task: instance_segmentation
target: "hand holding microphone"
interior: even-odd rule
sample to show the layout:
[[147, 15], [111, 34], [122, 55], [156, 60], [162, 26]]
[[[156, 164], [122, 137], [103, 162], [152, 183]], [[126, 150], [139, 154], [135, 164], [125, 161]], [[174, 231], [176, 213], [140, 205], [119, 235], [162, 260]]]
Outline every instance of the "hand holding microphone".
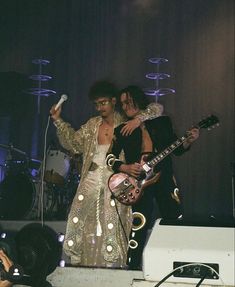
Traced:
[[53, 105], [50, 111], [51, 117], [54, 121], [55, 120], [59, 119], [61, 112], [61, 106], [63, 103], [64, 102], [68, 99], [68, 96], [64, 94], [62, 94], [60, 99], [56, 105]]
[[10, 287], [12, 286], [12, 282], [16, 282], [22, 278], [24, 274], [23, 268], [19, 265], [18, 264], [14, 264], [12, 261], [2, 249], [0, 249], [0, 287]]

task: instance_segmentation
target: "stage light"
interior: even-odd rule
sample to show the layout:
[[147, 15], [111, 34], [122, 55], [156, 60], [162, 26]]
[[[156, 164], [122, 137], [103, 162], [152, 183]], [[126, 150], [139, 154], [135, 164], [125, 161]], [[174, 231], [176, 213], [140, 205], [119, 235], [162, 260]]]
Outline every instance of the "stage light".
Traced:
[[58, 236], [58, 242], [64, 243], [63, 242], [65, 238], [65, 235], [61, 233], [59, 233]]
[[0, 238], [2, 239], [6, 238], [7, 235], [4, 231], [2, 234], [1, 232]]
[[65, 267], [65, 260], [61, 260], [59, 263], [60, 268], [61, 267]]

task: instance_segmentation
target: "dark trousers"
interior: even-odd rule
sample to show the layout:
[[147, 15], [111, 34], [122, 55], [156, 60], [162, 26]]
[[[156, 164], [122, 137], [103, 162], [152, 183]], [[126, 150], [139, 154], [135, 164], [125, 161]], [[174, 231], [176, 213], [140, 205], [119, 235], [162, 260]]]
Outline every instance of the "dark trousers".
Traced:
[[[155, 221], [154, 214], [155, 200], [158, 205], [161, 216], [161, 218], [170, 219], [177, 219], [182, 212], [181, 209], [181, 205], [172, 198], [171, 194], [174, 190], [175, 186], [173, 182], [169, 182], [164, 185], [171, 189], [161, 189], [157, 184], [149, 187], [145, 189], [142, 198], [136, 204], [132, 206], [132, 211], [140, 213], [145, 217], [146, 221], [145, 225], [140, 229], [136, 231], [132, 229], [130, 235], [129, 239], [137, 243], [137, 247], [132, 249], [129, 245], [127, 257], [127, 262], [129, 269], [134, 270], [138, 270], [142, 269], [142, 255], [145, 244], [147, 238], [148, 232], [152, 227]], [[133, 222], [135, 227], [137, 225]]]

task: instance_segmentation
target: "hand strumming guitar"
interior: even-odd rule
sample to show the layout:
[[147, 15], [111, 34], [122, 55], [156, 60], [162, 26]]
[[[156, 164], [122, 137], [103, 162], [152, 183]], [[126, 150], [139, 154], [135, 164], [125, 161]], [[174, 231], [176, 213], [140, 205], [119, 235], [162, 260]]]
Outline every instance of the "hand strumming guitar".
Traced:
[[133, 164], [123, 164], [119, 167], [119, 171], [130, 175], [131, 176], [135, 177], [136, 179], [139, 175], [140, 176], [142, 169], [142, 165], [139, 163], [135, 163]]

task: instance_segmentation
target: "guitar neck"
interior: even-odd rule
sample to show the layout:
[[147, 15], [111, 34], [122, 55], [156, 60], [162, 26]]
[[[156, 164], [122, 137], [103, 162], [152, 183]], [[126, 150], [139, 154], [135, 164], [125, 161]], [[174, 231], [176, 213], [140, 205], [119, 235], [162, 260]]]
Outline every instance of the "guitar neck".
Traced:
[[158, 155], [148, 162], [147, 163], [148, 166], [152, 168], [169, 155], [176, 149], [180, 146], [187, 140], [188, 136], [181, 136], [183, 137], [179, 138], [169, 146], [160, 153]]
[[[153, 159], [142, 165], [143, 169], [147, 172], [169, 155], [176, 149], [184, 143], [190, 135], [189, 131], [188, 133], [180, 138], [179, 138], [169, 146], [160, 153], [156, 155]], [[216, 124], [218, 127], [219, 121], [219, 120], [216, 116], [212, 115], [211, 115], [205, 119], [200, 121], [197, 125], [194, 126], [195, 128], [202, 129], [202, 128], [207, 129], [215, 126]]]

